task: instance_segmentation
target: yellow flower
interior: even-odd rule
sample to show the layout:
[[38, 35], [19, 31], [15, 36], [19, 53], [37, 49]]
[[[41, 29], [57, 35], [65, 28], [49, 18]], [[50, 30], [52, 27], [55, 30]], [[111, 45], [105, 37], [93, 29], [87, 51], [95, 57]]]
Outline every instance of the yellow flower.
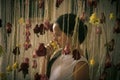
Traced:
[[12, 71], [12, 67], [11, 66], [7, 66], [7, 69], [6, 67], [7, 72], [11, 72]]
[[24, 19], [22, 18], [21, 17], [18, 21], [19, 24], [24, 24]]
[[57, 43], [54, 41], [53, 40], [50, 44], [53, 48], [54, 50], [58, 48]]
[[112, 13], [110, 13], [109, 18], [111, 21], [114, 17], [114, 14]]
[[16, 61], [12, 66], [12, 67], [14, 70], [18, 68], [18, 63]]
[[91, 59], [90, 61], [90, 65], [94, 65], [95, 63], [94, 59]]
[[97, 17], [96, 13], [93, 13], [90, 17], [89, 23], [96, 25], [98, 25], [100, 23], [100, 19]]

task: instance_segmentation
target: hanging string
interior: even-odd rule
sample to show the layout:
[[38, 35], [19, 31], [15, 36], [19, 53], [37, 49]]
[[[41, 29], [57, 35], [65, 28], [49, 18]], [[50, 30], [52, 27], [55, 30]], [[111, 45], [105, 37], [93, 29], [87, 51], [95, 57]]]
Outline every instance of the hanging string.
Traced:
[[[79, 43], [78, 45], [79, 41], [78, 37], [79, 29], [79, 9], [77, 12], [77, 16], [76, 16], [74, 29], [72, 39], [72, 49], [77, 48], [79, 47]], [[77, 7], [78, 9], [78, 4], [76, 5]], [[76, 1], [76, 3], [77, 3], [77, 2]]]
[[[65, 22], [65, 16], [63, 16], [63, 24], [62, 25], [64, 31], [65, 28], [65, 24], [64, 26]], [[62, 49], [64, 47], [64, 43], [63, 36], [64, 36], [61, 32], [62, 36], [62, 47], [61, 45]], [[61, 7], [63, 8], [61, 9], [65, 11], [65, 7]]]

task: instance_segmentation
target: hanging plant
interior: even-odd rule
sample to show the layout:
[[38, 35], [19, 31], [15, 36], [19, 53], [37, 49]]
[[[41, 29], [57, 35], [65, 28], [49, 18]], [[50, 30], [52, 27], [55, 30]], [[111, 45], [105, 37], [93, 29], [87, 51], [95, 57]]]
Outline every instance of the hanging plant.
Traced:
[[58, 8], [64, 0], [56, 0], [56, 7]]
[[2, 20], [0, 18], [0, 27], [2, 27]]
[[37, 61], [35, 60], [33, 60], [33, 63], [32, 68], [36, 69], [37, 67]]
[[102, 24], [106, 22], [106, 18], [104, 12], [101, 13], [100, 23]]
[[120, 33], [120, 18], [117, 18], [115, 23], [115, 27], [113, 29], [113, 33], [117, 33], [116, 34]]
[[13, 50], [13, 54], [15, 55], [19, 55], [20, 53], [20, 51], [19, 46], [16, 46]]
[[35, 52], [36, 55], [40, 57], [41, 56], [45, 56], [47, 51], [44, 45], [44, 43], [40, 43], [38, 48]]
[[8, 22], [6, 25], [6, 31], [8, 34], [9, 35], [12, 31], [12, 24]]
[[24, 78], [25, 78], [29, 71], [28, 72], [29, 64], [29, 58], [25, 58], [23, 62], [21, 63], [20, 68], [18, 71], [20, 72], [21, 70], [24, 76]]
[[96, 34], [102, 34], [102, 30], [101, 27], [96, 27]]

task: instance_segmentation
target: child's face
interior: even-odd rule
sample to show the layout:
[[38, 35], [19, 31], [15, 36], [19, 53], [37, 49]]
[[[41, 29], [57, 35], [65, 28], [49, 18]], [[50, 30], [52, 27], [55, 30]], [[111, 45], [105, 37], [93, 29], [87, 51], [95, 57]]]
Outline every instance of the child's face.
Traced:
[[60, 26], [56, 23], [54, 23], [53, 26], [53, 32], [54, 40], [56, 40], [60, 47], [63, 47], [67, 42], [67, 38], [66, 34], [62, 31], [61, 30], [59, 27]]

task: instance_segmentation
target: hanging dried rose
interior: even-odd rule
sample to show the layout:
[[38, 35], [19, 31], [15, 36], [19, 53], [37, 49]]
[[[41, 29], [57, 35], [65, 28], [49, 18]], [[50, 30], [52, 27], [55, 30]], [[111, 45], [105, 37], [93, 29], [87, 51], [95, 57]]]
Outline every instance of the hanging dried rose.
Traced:
[[106, 54], [105, 65], [105, 69], [110, 68], [112, 64], [111, 63], [111, 58], [109, 54], [109, 53]]
[[47, 51], [46, 50], [45, 45], [44, 47], [44, 43], [40, 43], [38, 49], [35, 51], [37, 56], [45, 56]]
[[31, 34], [29, 30], [27, 28], [25, 33], [26, 35], [26, 37], [29, 37]]
[[48, 80], [47, 76], [44, 74], [42, 74], [40, 80]]
[[60, 5], [64, 0], [56, 0], [56, 7], [58, 8]]
[[44, 6], [44, 0], [39, 0], [38, 5], [39, 8], [43, 8]]
[[31, 22], [29, 18], [27, 21], [26, 19], [26, 29], [32, 28], [31, 27]]
[[96, 34], [102, 34], [102, 30], [101, 27], [96, 27]]
[[105, 23], [106, 22], [106, 18], [104, 12], [101, 13], [100, 23]]
[[29, 63], [29, 58], [25, 58], [24, 63], [23, 61], [20, 66], [19, 73], [21, 70], [24, 76], [24, 79], [28, 73]]
[[30, 38], [26, 36], [25, 42], [26, 41], [28, 43], [30, 43]]
[[40, 24], [39, 31], [40, 29], [40, 35], [46, 34], [45, 33], [45, 31], [44, 24]]
[[34, 80], [41, 80], [40, 77], [41, 79], [41, 75], [37, 73], [34, 75]]
[[116, 21], [115, 27], [113, 29], [113, 33], [118, 33], [116, 34], [120, 33], [120, 18], [117, 18]]
[[38, 36], [36, 37], [39, 37], [38, 33], [40, 32], [40, 29], [38, 24], [36, 24], [35, 28], [33, 29], [34, 33]]
[[33, 63], [32, 68], [36, 69], [37, 67], [37, 61], [35, 60], [33, 60]]
[[113, 38], [109, 43], [108, 49], [110, 50], [108, 51], [113, 51], [114, 49], [115, 44], [115, 40]]
[[19, 55], [20, 54], [20, 50], [18, 46], [16, 46], [13, 50], [13, 54], [15, 55]]
[[2, 27], [2, 20], [0, 18], [0, 27]]
[[96, 8], [97, 6], [97, 1], [95, 0], [88, 0], [88, 4], [91, 8], [92, 7]]
[[12, 24], [8, 22], [6, 25], [6, 30], [9, 35], [12, 31], [11, 27], [12, 29]]
[[79, 51], [76, 49], [75, 48], [72, 52], [73, 57], [75, 60], [79, 60], [81, 57]]
[[26, 42], [24, 44], [24, 49], [27, 50], [32, 46], [30, 43]]
[[43, 22], [45, 30], [49, 30], [51, 26], [49, 21], [47, 20], [46, 20]]

